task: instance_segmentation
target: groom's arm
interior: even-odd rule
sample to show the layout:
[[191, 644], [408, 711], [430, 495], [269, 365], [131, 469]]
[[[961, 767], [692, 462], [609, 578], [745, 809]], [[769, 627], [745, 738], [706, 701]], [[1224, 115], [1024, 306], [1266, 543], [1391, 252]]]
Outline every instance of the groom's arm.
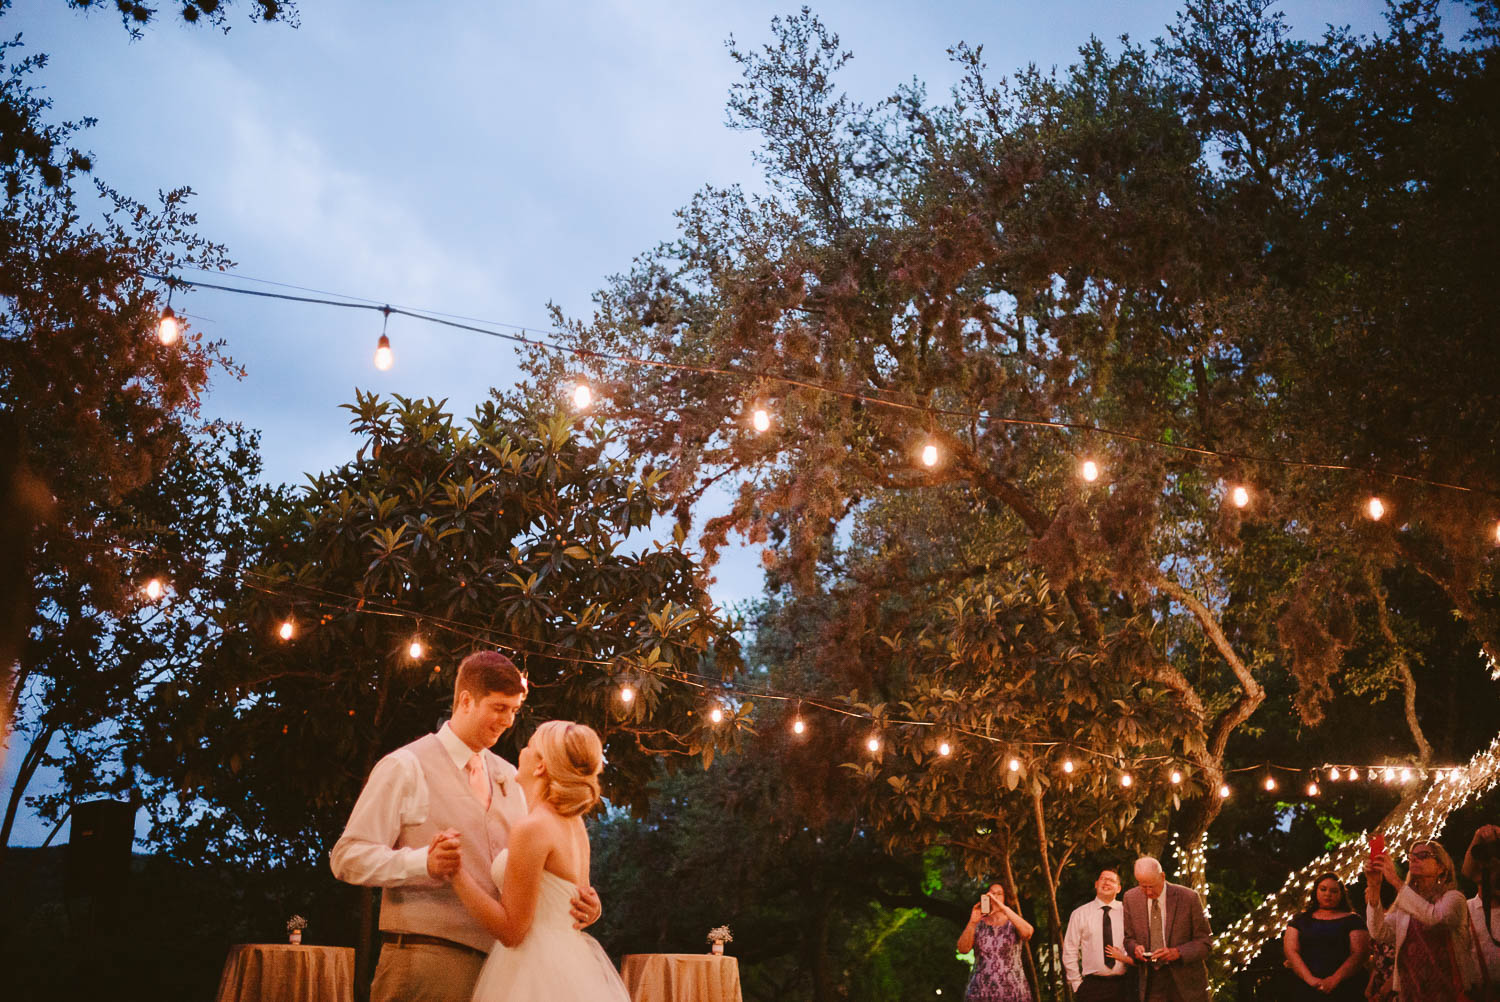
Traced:
[[597, 922], [602, 915], [602, 904], [596, 890], [591, 886], [575, 885], [575, 892], [570, 902], [571, 916], [574, 921], [574, 928], [581, 930]]
[[[402, 814], [418, 795], [418, 765], [410, 755], [393, 754], [381, 759], [374, 768], [352, 812], [344, 832], [329, 855], [332, 872], [339, 880], [356, 885], [385, 887], [434, 880], [429, 868], [429, 847], [396, 848], [402, 825]], [[435, 852], [432, 862], [440, 862]]]

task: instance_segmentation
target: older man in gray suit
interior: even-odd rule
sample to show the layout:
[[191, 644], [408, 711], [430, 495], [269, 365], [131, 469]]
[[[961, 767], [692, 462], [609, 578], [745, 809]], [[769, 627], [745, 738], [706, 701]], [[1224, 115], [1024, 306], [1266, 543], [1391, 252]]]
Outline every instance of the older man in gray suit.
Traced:
[[1189, 887], [1167, 882], [1159, 860], [1144, 856], [1135, 863], [1134, 876], [1138, 885], [1122, 895], [1125, 953], [1135, 957], [1142, 972], [1139, 982], [1140, 998], [1149, 1002], [1205, 1002], [1210, 998], [1206, 964], [1213, 935], [1197, 893]]

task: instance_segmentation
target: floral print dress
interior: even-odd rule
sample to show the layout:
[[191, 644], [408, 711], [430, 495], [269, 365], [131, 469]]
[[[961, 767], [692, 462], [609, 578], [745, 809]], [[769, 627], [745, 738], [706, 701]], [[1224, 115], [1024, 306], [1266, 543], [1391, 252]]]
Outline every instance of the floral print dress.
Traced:
[[1032, 1002], [1032, 995], [1024, 972], [1021, 954], [1022, 944], [1013, 923], [1008, 921], [997, 926], [982, 921], [976, 926], [974, 937], [975, 966], [965, 996], [966, 1002]]

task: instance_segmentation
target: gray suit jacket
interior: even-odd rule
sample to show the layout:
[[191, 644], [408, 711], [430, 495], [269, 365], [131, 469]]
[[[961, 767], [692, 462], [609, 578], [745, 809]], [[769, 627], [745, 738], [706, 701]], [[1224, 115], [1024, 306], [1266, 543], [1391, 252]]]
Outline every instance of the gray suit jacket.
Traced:
[[[1162, 892], [1164, 945], [1177, 948], [1181, 955], [1176, 962], [1152, 966], [1172, 979], [1179, 997], [1187, 1002], [1205, 1002], [1210, 998], [1206, 961], [1210, 951], [1212, 932], [1196, 892], [1188, 887], [1167, 882]], [[1121, 899], [1124, 913], [1124, 949], [1134, 959], [1137, 944], [1149, 952], [1149, 903], [1142, 888], [1137, 886], [1125, 892]], [[1147, 978], [1143, 972], [1139, 980], [1141, 998], [1145, 998]], [[1146, 968], [1137, 961], [1137, 967], [1144, 972]]]

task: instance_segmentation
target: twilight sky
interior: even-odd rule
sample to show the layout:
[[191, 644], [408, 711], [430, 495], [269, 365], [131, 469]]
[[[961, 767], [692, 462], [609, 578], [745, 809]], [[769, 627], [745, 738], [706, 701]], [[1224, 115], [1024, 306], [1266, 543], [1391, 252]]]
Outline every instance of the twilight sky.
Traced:
[[[51, 60], [34, 78], [53, 100], [52, 119], [98, 118], [81, 145], [95, 154], [96, 176], [137, 198], [183, 184], [194, 188], [200, 233], [227, 245], [239, 275], [436, 312], [545, 329], [549, 300], [580, 316], [604, 278], [674, 231], [673, 212], [705, 184], [756, 183], [752, 136], [725, 129], [724, 97], [737, 75], [723, 42], [767, 42], [770, 18], [796, 6], [753, 2], [541, 2], [301, 0], [301, 28], [255, 25], [236, 10], [229, 32], [179, 25], [167, 15], [139, 41], [131, 42], [112, 9], [81, 15], [59, 0], [16, 0], [0, 29]], [[380, 326], [377, 314], [198, 291], [173, 302], [250, 371], [242, 382], [218, 381], [208, 397], [207, 412], [261, 429], [268, 476], [291, 482], [349, 459], [355, 444], [339, 406], [356, 388], [447, 399], [460, 415], [517, 375], [509, 343], [392, 317], [393, 369], [379, 373], [370, 361]], [[842, 81], [854, 99], [872, 103], [915, 76], [940, 96], [955, 78], [945, 50], [959, 40], [981, 45], [995, 77], [1027, 64], [1066, 66], [1090, 35], [1147, 41], [1161, 34], [1179, 4], [1166, 0], [1008, 0], [918, 5], [889, 0], [815, 4], [815, 9], [855, 56]], [[1367, 32], [1380, 26], [1380, 0], [1299, 0], [1284, 6], [1296, 32], [1317, 35], [1329, 21]], [[731, 602], [759, 592], [758, 560], [738, 552], [721, 562], [715, 596]], [[13, 844], [40, 844], [48, 829], [27, 813], [17, 824]], [[15, 755], [9, 755], [0, 790], [10, 791]]]

